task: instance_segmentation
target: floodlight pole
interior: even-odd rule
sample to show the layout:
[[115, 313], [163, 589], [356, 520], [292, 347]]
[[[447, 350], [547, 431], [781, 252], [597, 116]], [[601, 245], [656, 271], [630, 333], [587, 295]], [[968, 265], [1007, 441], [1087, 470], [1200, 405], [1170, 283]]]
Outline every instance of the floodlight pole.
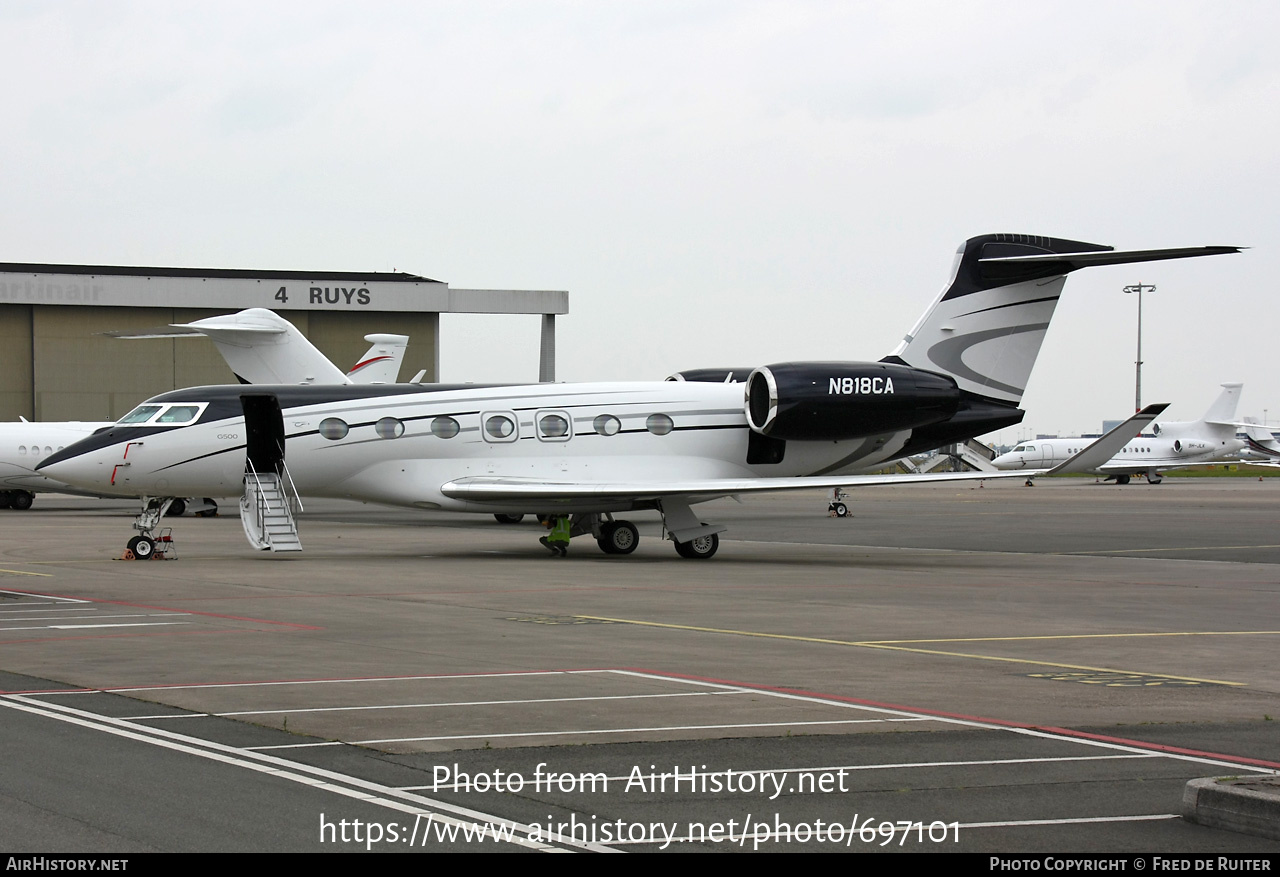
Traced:
[[1140, 411], [1142, 407], [1141, 398], [1141, 379], [1142, 357], [1141, 350], [1142, 328], [1142, 292], [1153, 292], [1157, 288], [1153, 285], [1139, 283], [1135, 285], [1130, 285], [1123, 288], [1123, 292], [1127, 294], [1138, 293], [1137, 326], [1136, 376], [1135, 383], [1135, 412]]

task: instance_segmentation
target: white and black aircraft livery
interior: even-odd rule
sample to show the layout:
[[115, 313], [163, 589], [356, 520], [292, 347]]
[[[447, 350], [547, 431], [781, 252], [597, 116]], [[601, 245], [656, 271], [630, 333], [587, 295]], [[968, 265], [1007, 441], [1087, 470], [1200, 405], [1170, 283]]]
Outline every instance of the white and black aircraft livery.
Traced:
[[[374, 345], [345, 375], [292, 324], [268, 310], [256, 308], [196, 321], [151, 329], [107, 332], [103, 334], [124, 339], [209, 337], [241, 384], [315, 383], [338, 384], [396, 382], [409, 338], [403, 335], [371, 334], [364, 337]], [[114, 426], [109, 422], [29, 422], [25, 420], [15, 423], [0, 423], [0, 508], [30, 509], [36, 493], [50, 492], [97, 496], [101, 494], [64, 484], [34, 470], [40, 459], [94, 432]], [[167, 496], [157, 507], [176, 517], [189, 508], [198, 514], [216, 514], [218, 504], [210, 497], [189, 506], [185, 499]]]
[[529, 513], [572, 516], [572, 535], [592, 535], [607, 554], [628, 554], [637, 546], [637, 529], [613, 515], [641, 509], [657, 510], [680, 556], [701, 559], [715, 554], [724, 526], [700, 522], [690, 506], [708, 500], [758, 491], [1001, 477], [993, 472], [858, 476], [900, 458], [1019, 423], [1024, 413], [1017, 407], [1068, 273], [1078, 268], [1238, 252], [1226, 246], [1120, 252], [1101, 245], [1019, 234], [991, 234], [970, 239], [958, 250], [946, 288], [892, 353], [878, 362], [791, 362], [757, 367], [739, 384], [720, 374], [657, 382], [507, 385], [219, 386], [172, 391], [149, 400], [115, 425], [43, 460], [40, 469], [61, 480], [102, 491], [138, 495], [220, 495], [242, 491], [242, 518], [250, 543], [261, 549], [299, 550], [288, 496], [348, 498], [402, 507], [513, 516]]

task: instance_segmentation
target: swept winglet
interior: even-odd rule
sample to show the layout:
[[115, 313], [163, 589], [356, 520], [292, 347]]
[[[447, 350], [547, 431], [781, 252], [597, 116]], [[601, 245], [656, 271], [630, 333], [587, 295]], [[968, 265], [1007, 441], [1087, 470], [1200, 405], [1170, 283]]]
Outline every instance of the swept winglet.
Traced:
[[1112, 459], [1128, 443], [1168, 407], [1170, 403], [1157, 403], [1146, 406], [1139, 412], [1054, 468], [1038, 474], [1061, 474], [1090, 472], [1100, 467]]
[[357, 384], [393, 383], [397, 381], [404, 353], [410, 336], [390, 334], [369, 334], [364, 339], [374, 345], [346, 375]]

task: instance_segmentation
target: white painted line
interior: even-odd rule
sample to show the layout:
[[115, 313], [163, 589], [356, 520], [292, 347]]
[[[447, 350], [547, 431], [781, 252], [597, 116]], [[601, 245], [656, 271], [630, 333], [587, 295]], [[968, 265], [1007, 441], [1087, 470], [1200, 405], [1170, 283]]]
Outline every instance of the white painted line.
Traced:
[[531, 699], [454, 702], [440, 702], [294, 709], [286, 708], [263, 710], [220, 712], [213, 714], [222, 717], [232, 717], [254, 715], [286, 714], [290, 715], [331, 712], [387, 710], [444, 707], [535, 704], [663, 698], [739, 695], [739, 692], [726, 691], [722, 692], [686, 692], [654, 694], [598, 696]]
[[[1071, 818], [1065, 819], [1016, 821], [993, 823], [943, 823], [939, 820], [934, 824], [943, 824], [949, 831], [954, 826], [960, 829], [999, 827], [1054, 825], [1167, 820], [1182, 818], [1174, 814], [1133, 816]], [[772, 844], [793, 843], [790, 839], [780, 840], [774, 831], [722, 835], [723, 842], [741, 844], [746, 841], [762, 841]], [[639, 841], [609, 842], [617, 846], [634, 846], [658, 844], [695, 843], [706, 842], [707, 838], [690, 835], [669, 838], [663, 835]], [[859, 841], [861, 848], [876, 848], [886, 845], [895, 846], [891, 838], [885, 844]], [[829, 841], [814, 848], [820, 852], [825, 844], [849, 846], [838, 841]], [[851, 837], [847, 831], [842, 831], [842, 837]], [[840, 825], [839, 819], [828, 824]]]
[[[227, 683], [200, 683], [173, 685], [159, 685], [107, 688], [99, 689], [105, 693], [123, 693], [140, 691], [231, 688], [245, 688], [299, 685], [356, 684], [375, 684], [411, 681], [443, 681], [483, 678], [536, 677], [595, 674], [618, 672], [610, 670], [556, 670], [547, 671], [459, 674], [454, 675], [444, 674], [413, 676], [320, 679], [312, 680], [291, 680]], [[660, 679], [665, 677], [644, 677]]]
[[1063, 825], [1120, 822], [1151, 821], [1175, 819], [1182, 818], [1177, 814], [1154, 814], [1150, 815], [1067, 818], [1055, 819], [1011, 821], [978, 823], [960, 823], [959, 828], [966, 829], [1050, 825]]
[[50, 613], [57, 612], [61, 613], [72, 612], [83, 612], [94, 613], [99, 611], [97, 607], [89, 606], [80, 606], [62, 609], [54, 608], [48, 608], [48, 606], [57, 604], [40, 604], [35, 608], [26, 608], [26, 603], [19, 606], [7, 607], [0, 606], [0, 615], [21, 613], [28, 612], [39, 612]]
[[1280, 771], [1250, 765], [1240, 762], [1172, 752], [1133, 745], [1109, 742], [1027, 728], [1014, 727], [971, 719], [963, 719], [853, 703], [810, 695], [804, 695], [719, 683], [631, 671], [617, 670], [613, 672], [653, 679], [660, 679], [707, 687], [749, 692], [805, 702], [818, 703], [866, 712], [872, 712], [982, 729], [1007, 732], [1088, 746], [1141, 754], [1155, 754], [1160, 757], [1229, 768], [1267, 775], [1280, 775]]
[[[0, 589], [0, 594], [9, 594], [41, 600], [44, 600], [50, 603], [75, 603], [88, 604], [94, 601], [66, 597], [54, 596], [12, 590]], [[10, 571], [23, 575], [43, 576], [48, 578], [48, 574], [20, 572], [18, 571]]]
[[[815, 774], [879, 770], [1012, 765], [1071, 762], [1121, 760], [1142, 760], [1159, 758], [1158, 753], [1137, 754], [1076, 756], [959, 761], [894, 763], [794, 768], [764, 768], [748, 770], [734, 769], [734, 775], [778, 775], [808, 773]], [[436, 785], [418, 786], [398, 787], [404, 790], [456, 790], [460, 784], [448, 785]], [[609, 782], [625, 782], [633, 778], [631, 774], [603, 777]], [[645, 774], [645, 779], [653, 779], [653, 774]], [[706, 771], [713, 774], [718, 771]]]
[[82, 624], [51, 624], [23, 627], [0, 627], [0, 631], [66, 630], [104, 628], [186, 625], [191, 622], [138, 622], [132, 623]]
[[[187, 625], [192, 622], [140, 622], [138, 623], [125, 623], [62, 625], [47, 625], [48, 629], [64, 630], [79, 629], [113, 628], [130, 627]], [[9, 628], [11, 630], [20, 629], [22, 628]]]
[[144, 726], [134, 726], [122, 721], [61, 705], [41, 702], [19, 695], [0, 696], [0, 706], [25, 712], [243, 768], [408, 814], [430, 814], [438, 821], [478, 829], [481, 824], [511, 826], [512, 832], [508, 842], [540, 851], [561, 852], [566, 847], [601, 852], [613, 852], [610, 848], [559, 835], [553, 838], [561, 847], [529, 839], [536, 827], [497, 817], [464, 807], [402, 791], [363, 779], [230, 746]]
[[[127, 614], [121, 613], [111, 614], [101, 613], [88, 610], [90, 614], [84, 615], [78, 615], [71, 618], [64, 616], [59, 616], [47, 618], [33, 617], [26, 617], [15, 620], [25, 622], [47, 620], [57, 620], [62, 621], [82, 619], [125, 618], [154, 617], [187, 617], [193, 613], [183, 612], [137, 613]], [[63, 610], [82, 612], [87, 610]]]
[[797, 727], [924, 721], [920, 718], [898, 718], [894, 719], [864, 719], [817, 721], [726, 724], [666, 726], [602, 729], [567, 729], [529, 732], [398, 738], [377, 739], [350, 741], [354, 745], [367, 745], [387, 743], [399, 743], [475, 739], [499, 739], [556, 736], [568, 736], [696, 730], [740, 729], [782, 727]]

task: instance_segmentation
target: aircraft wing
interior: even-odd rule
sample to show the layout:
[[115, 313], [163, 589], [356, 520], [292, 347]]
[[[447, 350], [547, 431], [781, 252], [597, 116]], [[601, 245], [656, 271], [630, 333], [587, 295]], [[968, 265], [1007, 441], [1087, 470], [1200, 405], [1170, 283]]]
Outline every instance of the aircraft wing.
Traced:
[[1024, 471], [980, 472], [844, 476], [714, 479], [662, 482], [647, 481], [631, 482], [555, 482], [516, 477], [476, 476], [457, 479], [442, 485], [442, 493], [450, 498], [481, 502], [545, 499], [550, 501], [587, 499], [645, 501], [676, 497], [706, 498], [750, 493], [836, 487], [853, 487], [1011, 478], [1025, 479], [1028, 473]]
[[704, 479], [665, 482], [651, 481], [623, 482], [560, 482], [510, 476], [471, 476], [453, 480], [443, 485], [440, 491], [449, 498], [478, 502], [495, 502], [529, 500], [562, 501], [585, 500], [646, 502], [679, 497], [699, 501], [711, 498], [744, 494], [818, 488], [879, 486], [1013, 478], [1024, 479], [1038, 475], [1092, 471], [1115, 455], [1130, 439], [1169, 406], [1162, 403], [1150, 405], [1054, 469], [909, 474]]
[[1156, 403], [1145, 407], [1139, 412], [1048, 472], [1048, 474], [1065, 474], [1091, 472], [1103, 468], [1129, 442], [1168, 407], [1168, 403]]

